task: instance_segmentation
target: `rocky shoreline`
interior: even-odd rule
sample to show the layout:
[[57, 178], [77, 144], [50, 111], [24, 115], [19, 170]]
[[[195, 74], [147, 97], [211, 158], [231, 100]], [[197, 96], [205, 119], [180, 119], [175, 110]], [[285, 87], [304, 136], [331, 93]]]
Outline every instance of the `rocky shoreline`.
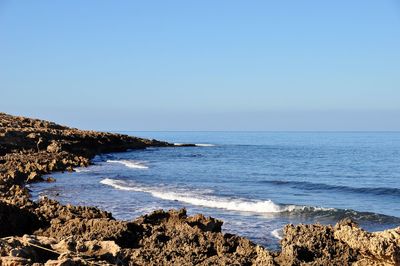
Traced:
[[333, 226], [315, 225], [287, 225], [284, 229], [284, 237], [281, 242], [281, 251], [271, 252], [242, 237], [221, 232], [222, 221], [201, 215], [187, 216], [185, 210], [156, 211], [132, 221], [119, 221], [114, 219], [110, 213], [92, 207], [63, 205], [46, 197], [34, 203], [30, 198], [29, 191], [24, 185], [34, 182], [54, 182], [53, 178], [44, 180], [43, 175], [56, 171], [73, 171], [73, 167], [88, 166], [95, 155], [102, 153], [126, 151], [130, 149], [142, 149], [153, 146], [162, 147], [170, 147], [175, 145], [166, 142], [137, 138], [124, 135], [74, 129], [46, 121], [13, 116], [0, 113], [0, 265], [360, 265], [400, 265], [400, 227], [382, 232], [371, 233], [363, 230], [350, 220], [344, 220]]

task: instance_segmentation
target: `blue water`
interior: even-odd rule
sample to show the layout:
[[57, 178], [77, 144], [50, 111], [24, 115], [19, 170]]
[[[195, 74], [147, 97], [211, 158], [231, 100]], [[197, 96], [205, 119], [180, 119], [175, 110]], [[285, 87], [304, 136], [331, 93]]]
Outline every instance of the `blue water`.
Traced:
[[400, 132], [373, 133], [277, 132], [123, 132], [130, 135], [165, 140], [176, 143], [213, 144], [194, 147], [153, 148], [122, 153], [107, 154], [96, 157], [93, 166], [78, 169], [79, 172], [52, 174], [58, 182], [36, 184], [31, 187], [33, 196], [47, 195], [64, 203], [93, 205], [112, 212], [116, 218], [128, 220], [157, 209], [187, 208], [189, 214], [200, 213], [222, 219], [225, 231], [249, 237], [255, 242], [271, 248], [277, 248], [282, 227], [288, 223], [314, 223], [333, 224], [345, 217], [351, 217], [369, 230], [377, 231], [400, 225]]

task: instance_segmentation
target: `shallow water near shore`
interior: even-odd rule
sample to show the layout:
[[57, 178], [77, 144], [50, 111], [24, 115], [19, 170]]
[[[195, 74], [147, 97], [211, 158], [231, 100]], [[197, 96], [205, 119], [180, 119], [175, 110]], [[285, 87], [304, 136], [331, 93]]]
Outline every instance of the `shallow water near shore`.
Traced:
[[129, 220], [157, 209], [187, 208], [189, 214], [200, 213], [222, 219], [224, 223], [224, 231], [248, 237], [255, 242], [273, 249], [277, 248], [282, 228], [286, 223], [314, 223], [333, 224], [345, 217], [352, 217], [365, 228], [372, 231], [400, 226], [400, 147], [400, 132], [338, 132], [332, 133], [320, 132], [122, 132], [129, 135], [164, 140], [176, 143], [198, 143], [196, 147], [151, 148], [120, 153], [106, 154], [96, 157], [93, 165], [87, 168], [78, 168], [76, 172], [51, 174], [58, 180], [54, 183], [38, 183], [30, 186], [34, 199], [43, 194], [65, 203], [97, 206], [113, 213], [116, 218]]

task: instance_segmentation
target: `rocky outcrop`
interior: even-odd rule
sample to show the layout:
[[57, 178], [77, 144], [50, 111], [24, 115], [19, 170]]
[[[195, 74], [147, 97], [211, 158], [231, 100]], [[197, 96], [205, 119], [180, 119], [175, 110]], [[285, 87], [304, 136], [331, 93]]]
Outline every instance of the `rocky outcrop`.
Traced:
[[363, 255], [361, 260], [356, 265], [381, 265], [385, 264], [390, 265], [400, 265], [400, 227], [382, 232], [370, 233], [358, 227], [358, 225], [350, 220], [346, 219], [337, 224], [334, 229], [334, 234], [335, 238], [349, 246], [351, 249], [356, 250]]
[[101, 132], [80, 130], [59, 125], [48, 121], [18, 117], [0, 113], [0, 144], [3, 155], [12, 151], [18, 151], [25, 150], [30, 151], [34, 150], [39, 151], [58, 152], [62, 150], [70, 153], [82, 155], [89, 157], [99, 153], [110, 152], [124, 151], [128, 149], [134, 149], [143, 148], [151, 146], [172, 146], [174, 145], [161, 141], [138, 138], [125, 135]]
[[213, 218], [207, 218], [201, 215], [191, 217], [187, 217], [185, 210], [167, 212], [161, 211], [157, 211], [151, 214], [141, 217], [134, 222], [139, 228], [135, 231], [139, 232], [137, 249], [133, 249], [128, 252], [129, 260], [137, 262], [141, 265], [184, 265], [189, 263], [203, 265], [252, 265], [257, 256], [256, 245], [244, 238], [228, 234], [221, 234], [221, 228], [222, 222]]
[[87, 131], [70, 128], [46, 121], [12, 116], [0, 113], [0, 186], [5, 184], [7, 181], [13, 184], [22, 184], [25, 182], [30, 182], [41, 181], [39, 176], [54, 171], [72, 170], [73, 167], [82, 166], [87, 166], [91, 158], [95, 155], [100, 153], [125, 151], [129, 149], [142, 149], [151, 146], [158, 146], [165, 147], [174, 145], [169, 143], [155, 140], [151, 140], [133, 137], [125, 135], [91, 131]]
[[302, 225], [287, 225], [284, 229], [284, 237], [281, 242], [282, 251], [277, 258], [277, 262], [281, 265], [350, 265], [358, 260], [359, 252], [353, 249], [349, 246], [343, 243], [334, 237], [334, 228], [331, 226], [326, 226], [318, 224], [306, 225], [300, 224]]
[[44, 230], [40, 229], [31, 235], [4, 238], [0, 240], [0, 255], [7, 261], [24, 259], [31, 263], [46, 263], [50, 265], [64, 262], [89, 264], [94, 261], [101, 264], [134, 265], [295, 265], [399, 265], [399, 236], [400, 228], [377, 233], [368, 233], [349, 221], [342, 221], [335, 226], [313, 225], [286, 225], [281, 252], [271, 252], [242, 237], [221, 233], [221, 221], [200, 215], [188, 216], [185, 210], [157, 211], [132, 221], [119, 221], [96, 214], [90, 210], [82, 207], [81, 211], [86, 209], [88, 214], [81, 213], [85, 218], [67, 219], [62, 227], [58, 218], [52, 220], [57, 226], [51, 225]]
[[116, 221], [111, 218], [76, 218], [67, 221], [61, 226], [54, 226], [53, 223], [59, 225], [58, 219], [53, 219], [50, 227], [45, 230], [39, 230], [31, 235], [3, 238], [0, 242], [1, 251], [0, 255], [5, 257], [8, 262], [12, 256], [25, 259], [32, 263], [59, 263], [65, 259], [87, 261], [95, 260], [104, 263], [126, 265], [133, 264], [138, 265], [260, 265], [259, 263], [271, 263], [261, 265], [274, 265], [273, 256], [267, 251], [244, 238], [233, 235], [220, 233], [222, 222], [216, 219], [199, 215], [188, 217], [185, 210], [167, 212], [160, 210], [144, 216], [130, 222]]
[[23, 186], [27, 183], [44, 181], [42, 175], [55, 171], [72, 171], [74, 167], [89, 165], [92, 157], [98, 153], [123, 151], [154, 146], [168, 147], [173, 145], [168, 143], [131, 137], [123, 135], [73, 129], [50, 122], [7, 115], [0, 113], [0, 265], [270, 265], [400, 265], [400, 228], [374, 233], [366, 232], [351, 220], [345, 220], [334, 226], [316, 225], [287, 225], [284, 230], [284, 237], [281, 243], [281, 252], [271, 252], [242, 237], [221, 232], [222, 221], [201, 215], [187, 216], [185, 210], [156, 211], [132, 221], [116, 221], [110, 213], [92, 207], [63, 205], [46, 197], [35, 203], [30, 199], [28, 190]]

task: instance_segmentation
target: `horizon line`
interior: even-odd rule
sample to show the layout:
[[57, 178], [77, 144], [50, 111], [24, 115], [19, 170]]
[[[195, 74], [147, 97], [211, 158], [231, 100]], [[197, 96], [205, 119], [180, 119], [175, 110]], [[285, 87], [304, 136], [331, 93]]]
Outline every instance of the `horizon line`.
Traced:
[[263, 133], [261, 132], [270, 133], [320, 133], [375, 133], [400, 133], [400, 130], [107, 130], [110, 132], [231, 132], [233, 133], [238, 132], [236, 133], [246, 132]]

